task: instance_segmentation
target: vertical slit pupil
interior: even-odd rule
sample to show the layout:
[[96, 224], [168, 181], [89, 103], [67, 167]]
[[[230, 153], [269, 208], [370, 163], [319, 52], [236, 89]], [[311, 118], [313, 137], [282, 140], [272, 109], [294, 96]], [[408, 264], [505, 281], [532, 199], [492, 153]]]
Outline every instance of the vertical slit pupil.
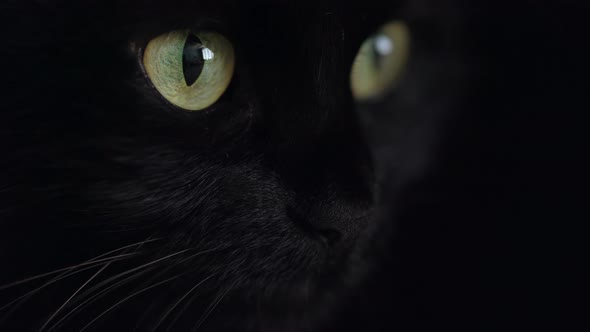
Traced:
[[196, 82], [202, 71], [204, 66], [205, 60], [203, 56], [203, 50], [206, 49], [199, 38], [193, 34], [189, 34], [185, 43], [183, 51], [183, 71], [186, 84], [190, 86]]

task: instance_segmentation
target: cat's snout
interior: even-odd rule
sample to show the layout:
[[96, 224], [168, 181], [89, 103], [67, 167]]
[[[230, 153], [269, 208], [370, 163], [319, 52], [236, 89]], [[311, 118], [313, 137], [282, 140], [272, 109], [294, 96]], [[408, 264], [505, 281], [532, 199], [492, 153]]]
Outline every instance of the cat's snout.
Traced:
[[291, 207], [287, 209], [287, 215], [294, 223], [311, 237], [321, 242], [331, 249], [347, 249], [354, 246], [359, 236], [367, 226], [371, 213], [370, 205], [368, 202], [361, 207], [351, 208], [350, 203], [346, 202], [331, 201], [330, 203], [315, 204], [311, 203], [306, 206]]

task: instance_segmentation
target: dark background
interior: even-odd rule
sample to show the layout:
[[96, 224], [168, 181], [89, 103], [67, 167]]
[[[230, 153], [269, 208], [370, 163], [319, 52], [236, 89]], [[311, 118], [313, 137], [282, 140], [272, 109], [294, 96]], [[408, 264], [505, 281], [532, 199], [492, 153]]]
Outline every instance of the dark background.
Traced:
[[473, 75], [472, 82], [476, 86], [446, 127], [447, 137], [436, 146], [438, 158], [428, 169], [424, 176], [408, 185], [391, 203], [399, 208], [392, 218], [395, 229], [395, 236], [378, 277], [372, 279], [367, 286], [368, 290], [355, 299], [360, 305], [355, 304], [339, 318], [338, 328], [346, 330], [528, 330], [539, 327], [560, 330], [572, 326], [585, 330], [575, 322], [586, 315], [582, 288], [575, 280], [583, 280], [581, 272], [587, 261], [584, 233], [577, 229], [586, 223], [581, 203], [587, 195], [581, 183], [583, 168], [580, 163], [589, 146], [585, 138], [588, 88], [588, 6], [581, 1], [543, 1], [491, 2], [456, 2], [465, 6], [469, 31], [462, 42], [469, 57], [479, 59], [481, 71]]

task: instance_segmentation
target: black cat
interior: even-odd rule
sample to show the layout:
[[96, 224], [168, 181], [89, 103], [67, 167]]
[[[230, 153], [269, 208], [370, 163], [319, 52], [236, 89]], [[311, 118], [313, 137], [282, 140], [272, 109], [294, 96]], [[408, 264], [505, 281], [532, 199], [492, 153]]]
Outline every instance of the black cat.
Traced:
[[[512, 189], [531, 182], [518, 171], [533, 160], [514, 157], [506, 168], [505, 158], [521, 150], [512, 145], [533, 108], [515, 109], [507, 107], [539, 95], [529, 80], [536, 71], [533, 28], [541, 26], [547, 11], [530, 12], [529, 6], [513, 4], [509, 12], [492, 2], [372, 1], [349, 3], [266, 1], [14, 1], [1, 5], [5, 37], [1, 59], [4, 65], [0, 122], [0, 261], [0, 330], [233, 331], [380, 330], [408, 325], [414, 329], [468, 321], [466, 315], [480, 322], [509, 317], [494, 307], [518, 285], [511, 280], [491, 279], [489, 270], [508, 271], [511, 259], [495, 260], [496, 239], [512, 221], [510, 199], [522, 196]], [[502, 49], [518, 52], [509, 58]], [[525, 43], [514, 36], [526, 35]]]
[[[251, 330], [300, 329], [324, 318], [367, 271], [367, 251], [373, 241], [378, 242], [375, 208], [375, 174], [370, 152], [359, 124], [351, 88], [351, 69], [361, 44], [395, 16], [394, 7], [292, 4], [264, 2], [95, 2], [14, 3], [12, 13], [27, 12], [14, 23], [8, 56], [16, 70], [11, 70], [4, 93], [9, 99], [2, 112], [3, 141], [11, 146], [2, 160], [2, 190], [3, 255], [10, 268], [3, 271], [2, 322], [16, 329], [166, 329]], [[384, 92], [369, 89], [359, 100], [374, 99], [373, 92], [383, 98]]]

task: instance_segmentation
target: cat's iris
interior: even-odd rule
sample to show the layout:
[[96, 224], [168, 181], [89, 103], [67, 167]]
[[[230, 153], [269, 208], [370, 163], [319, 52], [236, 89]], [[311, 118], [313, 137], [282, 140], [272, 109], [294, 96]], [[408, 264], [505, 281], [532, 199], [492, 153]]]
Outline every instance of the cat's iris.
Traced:
[[151, 40], [146, 47], [143, 56], [143, 66], [147, 75], [155, 88], [163, 97], [171, 103], [185, 110], [194, 111], [206, 109], [217, 101], [224, 93], [230, 84], [234, 71], [235, 57], [232, 43], [219, 33], [211, 32], [193, 32], [189, 30], [177, 30], [159, 36]]
[[358, 53], [353, 64], [351, 72], [351, 87], [353, 95], [357, 101], [365, 101], [381, 97], [393, 89], [400, 79], [408, 59], [410, 45], [409, 31], [406, 25], [400, 22], [390, 22], [382, 27], [377, 33], [365, 40]]

